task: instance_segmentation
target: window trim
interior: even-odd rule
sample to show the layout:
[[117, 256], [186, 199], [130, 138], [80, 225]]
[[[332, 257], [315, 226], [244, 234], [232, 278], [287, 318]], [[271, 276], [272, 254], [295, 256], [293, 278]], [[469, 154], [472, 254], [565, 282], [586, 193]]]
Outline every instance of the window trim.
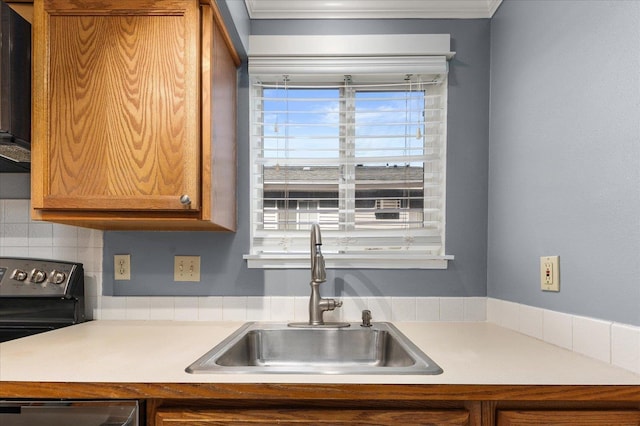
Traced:
[[[325, 261], [328, 269], [351, 269], [355, 268], [378, 269], [447, 269], [449, 261], [455, 258], [451, 255], [433, 255], [418, 251], [403, 250], [379, 252], [375, 253], [372, 249], [372, 253], [358, 252], [325, 252]], [[254, 162], [255, 151], [256, 148], [252, 141], [250, 150], [251, 156], [251, 188], [250, 192], [251, 218], [251, 253], [243, 256], [247, 263], [249, 268], [270, 269], [304, 269], [309, 267], [309, 258], [307, 253], [281, 251], [283, 252], [254, 252], [254, 242], [256, 237], [261, 235], [267, 237], [271, 230], [256, 230], [254, 214], [256, 207], [253, 197], [256, 190], [253, 174], [253, 168], [257, 166]], [[446, 129], [445, 131], [443, 151], [443, 172], [446, 176]], [[442, 226], [446, 228], [446, 205], [442, 205], [443, 216], [441, 220]], [[446, 199], [446, 184], [442, 188], [444, 201]], [[329, 237], [332, 231], [326, 230], [324, 237]], [[445, 239], [441, 242], [443, 251], [445, 249]], [[445, 79], [443, 85], [449, 80]], [[282, 242], [286, 246], [288, 242]]]
[[[435, 256], [427, 256], [420, 254], [408, 254], [403, 252], [395, 254], [378, 254], [328, 253], [324, 255], [326, 269], [447, 269], [449, 261], [455, 260], [453, 255]], [[265, 269], [308, 269], [310, 264], [309, 254], [287, 253], [262, 253], [258, 254], [243, 254], [243, 259], [247, 261], [248, 268]]]
[[[249, 54], [249, 74], [251, 79], [269, 81], [270, 76], [295, 75], [303, 81], [319, 83], [333, 81], [336, 75], [357, 75], [365, 82], [386, 82], [385, 77], [401, 74], [421, 74], [446, 75], [448, 70], [447, 61], [455, 55], [449, 51], [450, 39], [448, 34], [424, 35], [384, 35], [374, 42], [370, 36], [304, 36], [288, 37], [281, 43], [273, 43], [274, 36], [252, 36]], [[332, 269], [447, 269], [449, 261], [454, 259], [453, 255], [432, 255], [423, 251], [399, 249], [367, 252], [337, 252], [325, 251], [326, 267]], [[251, 144], [250, 185], [250, 253], [243, 256], [249, 268], [276, 269], [309, 269], [309, 253], [295, 252], [257, 252], [254, 243], [266, 232], [255, 229], [254, 170], [254, 149], [252, 136]], [[446, 133], [445, 129], [442, 171], [446, 175]], [[442, 204], [441, 226], [446, 230], [446, 204]], [[446, 254], [444, 237], [441, 242], [442, 252]], [[441, 190], [446, 201], [446, 184]], [[253, 115], [253, 87], [251, 109]], [[398, 52], [398, 46], [404, 46], [403, 50]], [[322, 235], [325, 240], [330, 235]]]

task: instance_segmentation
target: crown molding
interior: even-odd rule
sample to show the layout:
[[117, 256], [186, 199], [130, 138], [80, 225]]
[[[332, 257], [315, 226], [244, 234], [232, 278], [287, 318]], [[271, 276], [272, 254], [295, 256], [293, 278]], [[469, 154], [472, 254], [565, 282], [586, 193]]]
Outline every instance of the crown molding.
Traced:
[[250, 19], [404, 19], [408, 18], [429, 19], [466, 19], [491, 18], [503, 0], [432, 0], [428, 1], [420, 0], [344, 0], [338, 1], [316, 0], [293, 1], [289, 0], [245, 0]]

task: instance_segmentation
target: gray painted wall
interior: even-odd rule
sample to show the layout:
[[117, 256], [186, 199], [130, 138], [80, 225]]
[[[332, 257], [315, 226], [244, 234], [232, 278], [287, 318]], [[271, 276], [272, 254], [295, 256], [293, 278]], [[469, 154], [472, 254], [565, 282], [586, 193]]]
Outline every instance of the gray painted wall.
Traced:
[[[506, 0], [491, 21], [491, 102], [489, 174], [488, 296], [559, 311], [640, 325], [640, 72], [640, 1], [518, 1]], [[539, 255], [560, 255], [561, 293], [543, 293], [539, 287]]]
[[26, 173], [0, 173], [0, 199], [30, 199], [30, 174]]
[[250, 19], [244, 1], [240, 0], [217, 0], [216, 4], [222, 15], [223, 20], [227, 23], [226, 27], [238, 54], [242, 59], [246, 58], [248, 49], [250, 28]]
[[[219, 2], [227, 18], [243, 21], [232, 35], [245, 48], [250, 25], [254, 34], [327, 33], [341, 34], [447, 32], [452, 34], [452, 49], [458, 52], [451, 66], [448, 195], [448, 252], [457, 256], [448, 271], [330, 271], [324, 294], [367, 295], [485, 295], [550, 309], [640, 325], [640, 110], [640, 2], [574, 1], [553, 2], [505, 0], [490, 23], [491, 39], [489, 44], [489, 21], [447, 20], [333, 21], [249, 21], [235, 0]], [[237, 234], [134, 232], [105, 232], [105, 294], [307, 295], [308, 271], [249, 271], [240, 256], [248, 250], [248, 179], [245, 175], [248, 155], [248, 95], [245, 69], [240, 72], [239, 104], [240, 228]], [[203, 284], [178, 284], [169, 280], [173, 254], [200, 254], [203, 258]], [[561, 255], [561, 293], [541, 293], [538, 282], [538, 257], [551, 254]], [[29, 176], [22, 174], [0, 174], [0, 198], [29, 198]], [[132, 253], [134, 279], [125, 285], [114, 286], [111, 256], [115, 253]], [[491, 121], [488, 117], [489, 45], [491, 49]], [[489, 225], [488, 256], [485, 246], [487, 220]], [[490, 191], [487, 197], [487, 173]], [[489, 122], [491, 142], [487, 136]]]
[[[452, 49], [457, 52], [450, 71], [449, 105], [447, 205], [447, 253], [456, 255], [448, 270], [329, 270], [323, 295], [370, 296], [486, 296], [487, 209], [489, 94], [489, 20], [307, 20], [303, 21], [251, 21], [251, 34], [381, 34], [404, 33], [451, 33]], [[238, 193], [239, 228], [236, 234], [189, 232], [106, 232], [104, 238], [104, 295], [308, 295], [309, 270], [249, 270], [241, 256], [249, 251], [249, 97], [247, 73], [244, 67], [239, 73], [238, 112]], [[202, 282], [193, 284], [173, 283], [173, 255], [201, 255]], [[113, 281], [113, 254], [130, 253], [132, 257], [132, 281], [123, 283]]]

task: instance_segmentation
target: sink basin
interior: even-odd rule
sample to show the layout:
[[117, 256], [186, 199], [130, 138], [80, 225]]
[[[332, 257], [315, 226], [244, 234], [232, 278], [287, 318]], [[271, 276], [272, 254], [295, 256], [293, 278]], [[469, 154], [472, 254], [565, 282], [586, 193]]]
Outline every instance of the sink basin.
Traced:
[[293, 328], [284, 323], [251, 322], [245, 324], [231, 335], [185, 369], [190, 373], [237, 373], [262, 374], [269, 373], [314, 374], [440, 374], [443, 370], [390, 323], [375, 323], [370, 327], [362, 327], [356, 322], [345, 328]]

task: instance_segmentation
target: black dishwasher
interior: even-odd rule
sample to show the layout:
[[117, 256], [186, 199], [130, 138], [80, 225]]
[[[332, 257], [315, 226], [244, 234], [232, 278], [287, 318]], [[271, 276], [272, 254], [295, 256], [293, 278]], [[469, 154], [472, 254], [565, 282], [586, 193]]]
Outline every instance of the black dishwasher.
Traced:
[[137, 401], [108, 401], [67, 401], [63, 400], [51, 401], [17, 401], [5, 400], [0, 402], [0, 426], [71, 426], [139, 426], [140, 412]]

